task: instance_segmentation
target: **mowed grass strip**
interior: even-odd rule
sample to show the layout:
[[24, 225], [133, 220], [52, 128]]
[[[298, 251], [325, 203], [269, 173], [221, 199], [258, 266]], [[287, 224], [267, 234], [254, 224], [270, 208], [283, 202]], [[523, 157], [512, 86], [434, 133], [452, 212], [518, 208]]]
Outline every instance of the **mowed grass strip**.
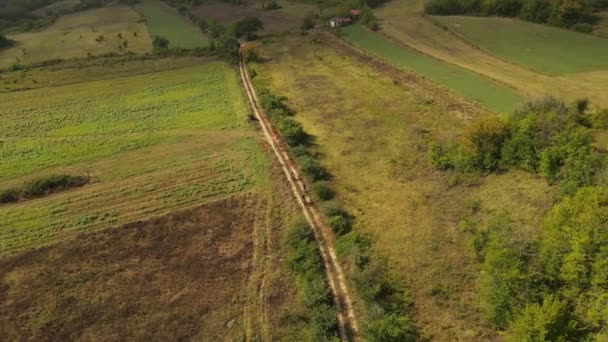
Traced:
[[480, 75], [462, 68], [433, 59], [407, 47], [401, 45], [358, 25], [353, 25], [342, 30], [345, 38], [367, 52], [375, 55], [397, 66], [423, 75], [443, 85], [468, 98], [478, 101], [492, 111], [501, 112], [509, 112], [518, 106], [523, 100], [515, 91]]
[[488, 17], [490, 18], [454, 16], [434, 17], [434, 19], [453, 30], [483, 50], [513, 63], [519, 64], [546, 74], [567, 74], [608, 69], [608, 39], [543, 25], [526, 22], [515, 19]]
[[146, 0], [134, 7], [145, 16], [148, 27], [152, 35], [166, 37], [170, 42], [170, 47], [189, 49], [205, 46], [209, 43], [209, 39], [205, 36], [199, 28], [193, 24], [185, 17], [180, 16], [175, 9], [160, 1], [156, 0]]

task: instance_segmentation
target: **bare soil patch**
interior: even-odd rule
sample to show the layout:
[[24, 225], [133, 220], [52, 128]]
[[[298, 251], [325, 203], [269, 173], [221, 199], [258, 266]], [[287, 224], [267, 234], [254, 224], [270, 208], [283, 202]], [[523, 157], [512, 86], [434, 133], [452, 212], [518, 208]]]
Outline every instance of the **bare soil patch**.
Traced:
[[[298, 17], [285, 13], [285, 10], [266, 10], [259, 8], [248, 6], [234, 5], [226, 3], [214, 3], [210, 2], [197, 7], [192, 11], [198, 16], [207, 20], [212, 19], [217, 21], [223, 25], [227, 26], [234, 22], [247, 17], [258, 17], [263, 23], [265, 28], [261, 31], [261, 35], [278, 34], [298, 30], [301, 22]], [[306, 14], [306, 12], [302, 12], [302, 16]]]
[[242, 338], [242, 315], [253, 250], [251, 236], [255, 218], [255, 208], [260, 199], [254, 194], [217, 201], [202, 207], [143, 222], [136, 222], [120, 227], [78, 236], [74, 239], [0, 260], [0, 340], [9, 341], [24, 340], [47, 341], [90, 340], [101, 341], [134, 340], [237, 340]]

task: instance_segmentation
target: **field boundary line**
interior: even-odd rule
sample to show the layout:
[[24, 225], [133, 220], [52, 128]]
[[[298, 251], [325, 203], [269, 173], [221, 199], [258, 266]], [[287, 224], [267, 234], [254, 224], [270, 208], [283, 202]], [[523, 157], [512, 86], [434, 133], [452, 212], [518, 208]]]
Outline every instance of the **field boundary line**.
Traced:
[[260, 123], [264, 136], [271, 147], [291, 187], [293, 194], [301, 208], [306, 220], [311, 227], [319, 248], [337, 314], [338, 326], [340, 337], [343, 341], [359, 341], [359, 333], [356, 318], [346, 284], [345, 278], [334, 248], [334, 239], [332, 230], [324, 224], [318, 211], [307, 194], [303, 179], [295, 163], [288, 153], [283, 142], [280, 137], [274, 130], [273, 126], [267, 118], [261, 106], [250, 80], [241, 51], [239, 57], [239, 67], [241, 79], [251, 106], [257, 119]]

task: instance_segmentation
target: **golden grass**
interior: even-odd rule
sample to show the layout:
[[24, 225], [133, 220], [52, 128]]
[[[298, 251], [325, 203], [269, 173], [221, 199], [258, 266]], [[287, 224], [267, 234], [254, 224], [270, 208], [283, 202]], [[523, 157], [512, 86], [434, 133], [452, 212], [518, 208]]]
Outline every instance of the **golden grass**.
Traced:
[[[7, 36], [16, 41], [17, 45], [10, 49], [0, 52], [0, 68], [6, 68], [16, 63], [25, 64], [36, 63], [54, 59], [86, 58], [90, 55], [99, 55], [109, 53], [143, 53], [150, 52], [152, 48], [151, 38], [140, 15], [127, 6], [110, 6], [85, 11], [62, 16], [50, 26], [38, 32], [16, 33]], [[95, 40], [100, 36], [104, 36], [104, 40], [99, 42]], [[123, 48], [119, 48], [126, 40], [127, 46]]]
[[[338, 54], [323, 46], [310, 47], [298, 40], [277, 42], [262, 46], [262, 54], [271, 61], [253, 67], [259, 74], [259, 81], [285, 97], [297, 111], [296, 117], [314, 137], [322, 156], [322, 162], [332, 173], [338, 197], [356, 217], [356, 230], [372, 234], [376, 241], [376, 253], [388, 256], [393, 271], [411, 287], [415, 308], [415, 320], [424, 335], [436, 340], [488, 340], [496, 337], [490, 328], [481, 321], [476, 308], [476, 265], [469, 258], [467, 243], [470, 235], [459, 228], [459, 221], [468, 213], [466, 198], [479, 198], [482, 206], [493, 212], [517, 209], [516, 221], [535, 228], [540, 213], [544, 211], [549, 187], [543, 182], [519, 173], [509, 173], [484, 179], [478, 187], [449, 186], [447, 176], [428, 167], [425, 148], [427, 142], [433, 138], [445, 139], [458, 136], [467, 123], [465, 118], [482, 114], [463, 115], [458, 103], [439, 95], [441, 91], [430, 94], [420, 87], [392, 82], [386, 75]], [[447, 298], [433, 297], [432, 290], [438, 286], [446, 289]]]

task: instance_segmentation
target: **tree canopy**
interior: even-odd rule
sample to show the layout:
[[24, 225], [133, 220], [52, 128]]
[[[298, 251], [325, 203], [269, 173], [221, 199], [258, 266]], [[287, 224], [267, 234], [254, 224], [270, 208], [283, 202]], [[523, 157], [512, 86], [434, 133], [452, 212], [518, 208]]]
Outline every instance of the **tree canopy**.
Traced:
[[263, 23], [256, 17], [248, 17], [243, 19], [242, 19], [233, 23], [230, 28], [230, 32], [236, 39], [244, 37], [246, 40], [250, 40], [254, 38], [256, 32], [263, 29]]

